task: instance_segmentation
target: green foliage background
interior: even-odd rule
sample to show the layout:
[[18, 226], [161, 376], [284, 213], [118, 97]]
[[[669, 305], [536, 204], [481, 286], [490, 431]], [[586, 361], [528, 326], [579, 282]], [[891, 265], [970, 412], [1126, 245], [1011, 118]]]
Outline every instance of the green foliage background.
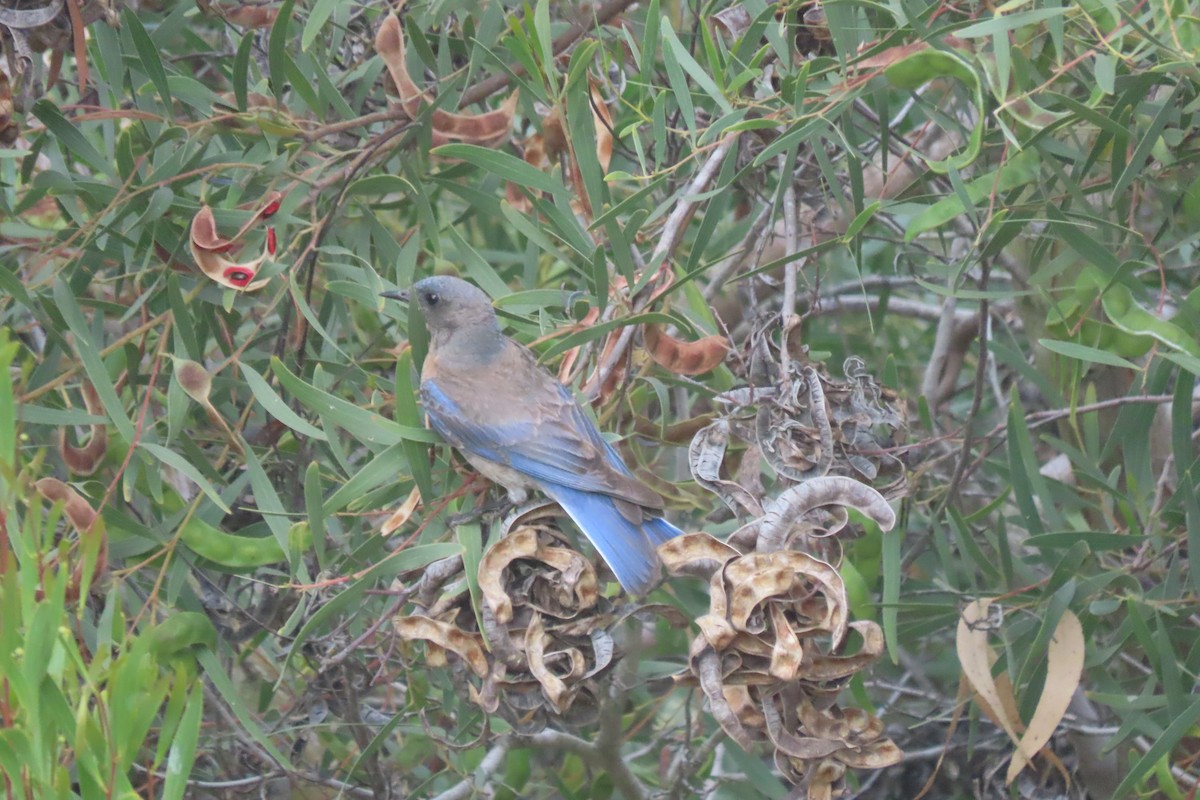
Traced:
[[[504, 797], [610, 797], [614, 788], [579, 756], [513, 747], [499, 767], [478, 770], [494, 734], [448, 678], [387, 638], [391, 588], [442, 557], [480, 547], [446, 520], [471, 502], [446, 450], [423, 427], [410, 372], [424, 352], [421, 322], [377, 295], [434, 272], [457, 272], [492, 293], [510, 333], [534, 346], [551, 368], [576, 344], [592, 366], [609, 331], [645, 319], [621, 304], [604, 325], [576, 326], [586, 309], [609, 309], [611, 286], [665, 260], [677, 281], [659, 311], [686, 337], [729, 332], [734, 351], [723, 366], [692, 381], [653, 366], [642, 356], [597, 413], [605, 430], [628, 434], [639, 416], [663, 427], [703, 414], [711, 394], [745, 382], [754, 331], [778, 340], [786, 271], [796, 276], [801, 325], [791, 344], [834, 366], [854, 355], [909, 403], [913, 425], [903, 451], [911, 488], [898, 531], [846, 547], [865, 592], [857, 611], [883, 623], [891, 658], [852, 686], [856, 702], [875, 705], [910, 761], [851, 781], [861, 797], [913, 796], [946, 750], [934, 796], [1002, 796], [996, 775], [1012, 745], [973, 703], [951, 731], [958, 696], [957, 615], [971, 599], [1002, 596], [1006, 617], [992, 639], [1026, 721], [1040, 697], [1050, 634], [1068, 609], [1082, 621], [1087, 647], [1081, 695], [1052, 744], [1080, 794], [1183, 797], [1196, 790], [1199, 757], [1200, 577], [1187, 560], [1200, 546], [1193, 393], [1200, 366], [1197, 224], [1198, 7], [1186, 2], [825, 3], [822, 20], [809, 3], [514, 4], [437, 0], [403, 9], [411, 71], [449, 111], [465, 96], [493, 107], [518, 87], [517, 138], [539, 130], [549, 108], [561, 109], [581, 178], [529, 167], [511, 146], [434, 148], [430, 111], [410, 121], [390, 101], [372, 39], [386, 5], [287, 0], [269, 27], [248, 29], [189, 2], [129, 2], [111, 22], [95, 21], [77, 53], [63, 13], [48, 47], [66, 55], [60, 80], [45, 90], [11, 73], [11, 118], [0, 117], [0, 367], [0, 771], [14, 796], [147, 796], [219, 795], [222, 781], [288, 781], [299, 797], [351, 792], [428, 798], [485, 784]], [[720, 744], [695, 695], [661, 702], [643, 688], [633, 695], [622, 753], [640, 782], [682, 796], [785, 796], [768, 763]], [[192, 267], [187, 226], [204, 203], [228, 235], [269, 191], [284, 192], [266, 288], [244, 293], [221, 287]], [[639, 447], [677, 516], [698, 529], [717, 502], [690, 482], [680, 447]], [[66, 480], [101, 513], [100, 534], [82, 539], [32, 487], [47, 475]], [[92, 476], [69, 475], [57, 443], [103, 426], [109, 446]], [[614, 154], [606, 176], [595, 149], [588, 75], [611, 102]], [[672, 673], [687, 657], [682, 636], [663, 630], [639, 667], [644, 680]], [[795, 251], [753, 252], [799, 197]], [[384, 538], [377, 527], [418, 486], [425, 502], [402, 531]], [[687, 776], [669, 783], [658, 763], [711, 739]], [[919, 165], [903, 192], [881, 190], [877, 172]], [[529, 212], [506, 200], [507, 181], [525, 188]], [[581, 196], [595, 212], [590, 228], [571, 208]], [[108, 570], [89, 580], [103, 540]], [[261, 247], [262, 225], [248, 233], [247, 253]], [[86, 409], [83, 384], [94, 386], [99, 405]], [[661, 592], [692, 612], [690, 596]], [[189, 380], [195, 361], [212, 379]]]

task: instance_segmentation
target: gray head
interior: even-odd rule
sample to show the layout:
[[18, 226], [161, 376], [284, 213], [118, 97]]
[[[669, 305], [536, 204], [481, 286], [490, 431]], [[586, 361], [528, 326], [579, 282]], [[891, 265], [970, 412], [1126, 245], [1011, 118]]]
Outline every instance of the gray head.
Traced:
[[435, 346], [444, 346], [453, 342], [458, 346], [494, 347], [500, 343], [500, 329], [490, 298], [479, 288], [459, 278], [448, 276], [433, 276], [419, 281], [413, 285], [410, 296], [420, 307]]

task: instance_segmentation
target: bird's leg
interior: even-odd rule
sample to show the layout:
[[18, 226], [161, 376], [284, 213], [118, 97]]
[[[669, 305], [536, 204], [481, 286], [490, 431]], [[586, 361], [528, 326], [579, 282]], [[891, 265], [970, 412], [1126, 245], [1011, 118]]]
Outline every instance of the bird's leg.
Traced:
[[[523, 489], [508, 489], [506, 498], [477, 504], [469, 510], [448, 517], [447, 524], [452, 528], [472, 520], [488, 517], [502, 517], [514, 508], [525, 502], [528, 497], [528, 491]], [[480, 498], [486, 497], [487, 487], [494, 485], [480, 474], [472, 483], [480, 482], [486, 485], [479, 494]]]

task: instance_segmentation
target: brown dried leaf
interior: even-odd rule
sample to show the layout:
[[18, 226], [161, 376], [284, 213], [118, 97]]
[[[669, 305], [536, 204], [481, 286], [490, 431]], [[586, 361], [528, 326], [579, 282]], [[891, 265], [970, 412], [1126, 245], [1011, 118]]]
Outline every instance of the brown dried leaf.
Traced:
[[[736, 611], [731, 607], [729, 618], [736, 629], [747, 630], [745, 621], [753, 610], [745, 606], [756, 596], [765, 599], [775, 586], [774, 581], [779, 580], [782, 586], [783, 580], [771, 571], [781, 569], [792, 572], [794, 576], [817, 583], [821, 590], [821, 598], [813, 608], [810, 604], [799, 610], [807, 616], [819, 608], [821, 612], [820, 619], [812, 618], [816, 627], [831, 634], [834, 650], [840, 647], [847, 630], [848, 603], [844, 583], [839, 573], [828, 563], [807, 554], [794, 551], [785, 551], [766, 554], [756, 553], [733, 560], [725, 567], [725, 579], [733, 589], [733, 594], [739, 598]], [[749, 582], [756, 579], [762, 573], [763, 587], [754, 587]], [[793, 577], [788, 590], [797, 585]], [[747, 585], [739, 596], [738, 586]]]
[[710, 712], [726, 733], [746, 751], [750, 751], [753, 744], [753, 740], [726, 698], [722, 681], [721, 659], [713, 649], [706, 648], [693, 660], [694, 668], [702, 689], [709, 702]]
[[841, 795], [840, 786], [845, 774], [844, 766], [830, 759], [825, 759], [810, 770], [808, 777], [808, 800], [828, 800]]
[[489, 674], [489, 665], [480, 638], [475, 635], [469, 634], [448, 623], [422, 616], [403, 616], [399, 615], [393, 619], [393, 628], [401, 638], [408, 640], [423, 640], [429, 643], [427, 660], [431, 665], [440, 655], [444, 660], [444, 654], [438, 650], [446, 650], [454, 653], [460, 657], [477, 677], [484, 678]]
[[64, 506], [64, 514], [76, 530], [82, 534], [90, 531], [98, 516], [92, 505], [72, 487], [55, 478], [48, 477], [38, 480], [33, 486], [43, 498], [53, 503], [63, 502]]
[[793, 629], [781, 605], [771, 603], [770, 612], [773, 632], [775, 636], [775, 641], [771, 656], [770, 674], [784, 681], [796, 680], [804, 656], [804, 652], [800, 641]]
[[783, 549], [791, 537], [796, 525], [815, 509], [828, 505], [840, 505], [857, 510], [875, 521], [883, 531], [890, 531], [895, 525], [895, 513], [883, 496], [873, 488], [851, 478], [838, 476], [827, 476], [813, 479], [787, 489], [775, 500], [767, 502], [756, 546], [759, 552], [770, 552]]
[[[599, 584], [593, 565], [577, 551], [566, 548], [540, 545], [534, 557], [538, 560], [548, 565], [558, 572], [562, 591], [557, 593], [555, 609], [539, 608], [544, 612], [563, 619], [572, 618], [582, 611], [592, 608], [599, 598]], [[538, 598], [530, 597], [531, 603]]]
[[788, 756], [808, 761], [826, 757], [844, 748], [842, 742], [809, 736], [800, 736], [788, 729], [776, 705], [776, 694], [765, 698], [761, 706], [767, 732], [772, 743]]
[[735, 638], [737, 633], [723, 616], [712, 614], [706, 614], [698, 617], [695, 621], [701, 632], [701, 636], [717, 651], [722, 651], [728, 648]]
[[690, 443], [688, 453], [690, 470], [697, 483], [720, 497], [734, 513], [747, 512], [756, 517], [763, 515], [763, 509], [757, 498], [738, 483], [720, 477], [720, 468], [724, 460], [730, 436], [730, 426], [727, 419], [722, 418], [715, 421], [695, 434]]
[[728, 685], [724, 686], [724, 693], [731, 709], [743, 725], [752, 729], [764, 729], [766, 724], [761, 708], [752, 695], [749, 687], [740, 685]]
[[659, 325], [648, 323], [643, 326], [643, 334], [647, 351], [655, 362], [673, 373], [685, 375], [698, 375], [709, 371], [723, 362], [730, 349], [725, 337], [718, 335], [710, 335], [692, 342], [687, 342], [665, 333]]
[[524, 527], [513, 531], [490, 546], [481, 559], [478, 572], [478, 580], [481, 592], [485, 602], [491, 609], [498, 623], [505, 625], [513, 619], [512, 601], [504, 587], [502, 574], [511, 562], [519, 558], [531, 558], [537, 553], [538, 547], [537, 533], [534, 528]]
[[731, 587], [729, 613], [730, 623], [738, 630], [757, 634], [764, 632], [766, 623], [761, 614], [755, 614], [759, 604], [770, 598], [790, 595], [795, 582], [795, 572], [789, 566], [764, 564], [750, 574], [735, 575], [733, 569], [726, 569], [726, 576]]
[[260, 5], [223, 5], [217, 7], [218, 12], [229, 22], [242, 28], [269, 28], [274, 24], [280, 8]]
[[711, 578], [724, 564], [740, 555], [738, 551], [703, 531], [681, 535], [671, 539], [658, 547], [658, 554], [669, 574], [677, 576], [686, 574], [704, 578]]
[[[435, 108], [431, 115], [432, 141], [435, 146], [452, 141], [471, 143], [486, 147], [497, 147], [509, 138], [519, 93], [513, 92], [497, 109], [474, 115], [454, 113]], [[375, 49], [383, 60], [397, 90], [399, 102], [409, 117], [415, 120], [420, 116], [422, 104], [433, 104], [411, 78], [406, 65], [406, 45], [401, 24], [395, 15], [389, 13], [380, 26], [375, 39]]]
[[[89, 476], [95, 473], [107, 452], [108, 439], [106, 425], [99, 423], [91, 426], [90, 438], [86, 445], [79, 447], [68, 443], [65, 429], [60, 431], [59, 440], [59, 452], [64, 462], [72, 473], [83, 476]], [[83, 381], [82, 388], [85, 408], [91, 415], [103, 414], [103, 408], [93, 385], [87, 381]]]
[[535, 612], [527, 628], [525, 638], [525, 648], [530, 673], [537, 679], [547, 700], [558, 714], [562, 714], [569, 708], [572, 698], [572, 692], [564, 681], [552, 673], [545, 663], [545, 646], [549, 640], [544, 630], [540, 615]]
[[904, 760], [904, 752], [890, 739], [885, 738], [859, 748], [845, 748], [835, 753], [833, 757], [848, 766], [855, 769], [880, 769], [895, 765]]
[[803, 677], [808, 680], [820, 682], [833, 681], [855, 674], [876, 661], [884, 650], [884, 640], [881, 628], [875, 622], [863, 620], [850, 623], [849, 627], [857, 631], [863, 636], [864, 644], [858, 653], [846, 656], [814, 655], [804, 667]]
[[480, 609], [480, 622], [481, 632], [490, 652], [501, 663], [517, 670], [528, 670], [523, 649], [523, 636], [520, 625], [503, 625], [497, 621], [490, 605], [484, 602]]

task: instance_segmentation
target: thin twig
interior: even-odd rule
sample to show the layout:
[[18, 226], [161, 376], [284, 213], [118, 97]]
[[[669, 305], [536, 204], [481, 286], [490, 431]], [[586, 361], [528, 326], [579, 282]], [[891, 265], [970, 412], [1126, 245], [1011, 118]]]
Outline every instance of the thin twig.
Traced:
[[[781, 337], [780, 342], [781, 366], [784, 376], [788, 375], [790, 359], [788, 341], [791, 331], [800, 324], [801, 320], [795, 313], [796, 303], [797, 271], [800, 266], [794, 259], [785, 264], [783, 299], [780, 314]], [[781, 180], [786, 181], [783, 197], [783, 219], [785, 234], [785, 255], [790, 256], [797, 252], [799, 248], [797, 229], [798, 225], [795, 183], [790, 172], [785, 170], [788, 160], [785, 154], [779, 155]]]
[[751, 259], [752, 255], [760, 253], [769, 237], [763, 235], [774, 213], [774, 204], [765, 204], [737, 248], [728, 255], [713, 271], [710, 279], [703, 293], [705, 301], [710, 302], [719, 294], [727, 280], [735, 273], [740, 271]]
[[[988, 372], [989, 333], [989, 302], [985, 295], [980, 302], [978, 332], [979, 349], [971, 408], [963, 424], [963, 437], [959, 460], [946, 492], [935, 514], [935, 518], [940, 518], [950, 501], [956, 494], [968, 465], [971, 448], [973, 444], [972, 427], [981, 407], [985, 392]], [[983, 258], [979, 290], [986, 293], [990, 273], [991, 261]]]

